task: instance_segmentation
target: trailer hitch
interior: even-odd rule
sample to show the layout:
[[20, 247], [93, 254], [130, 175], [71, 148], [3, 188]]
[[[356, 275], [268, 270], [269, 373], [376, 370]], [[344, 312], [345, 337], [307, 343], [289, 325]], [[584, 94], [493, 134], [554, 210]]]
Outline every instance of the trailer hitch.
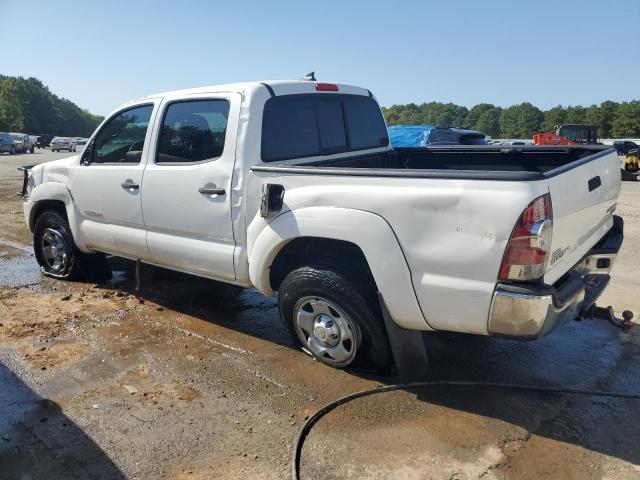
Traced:
[[634, 315], [631, 311], [627, 310], [622, 312], [622, 319], [616, 317], [612, 306], [605, 307], [600, 307], [593, 305], [589, 310], [578, 318], [578, 320], [589, 319], [594, 319], [605, 320], [614, 326], [621, 329], [625, 333], [629, 331], [633, 325], [632, 319]]

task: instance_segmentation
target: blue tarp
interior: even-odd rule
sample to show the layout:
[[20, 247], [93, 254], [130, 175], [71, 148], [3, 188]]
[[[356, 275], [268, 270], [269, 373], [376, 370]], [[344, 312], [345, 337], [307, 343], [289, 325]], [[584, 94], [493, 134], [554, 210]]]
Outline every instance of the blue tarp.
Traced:
[[458, 144], [469, 145], [482, 145], [487, 144], [484, 133], [472, 130], [458, 128], [440, 127], [429, 125], [397, 125], [388, 127], [388, 133], [391, 145], [396, 148], [401, 147], [424, 147], [428, 145], [454, 145]]
[[394, 147], [415, 147], [428, 145], [429, 141], [429, 133], [436, 127], [429, 125], [400, 125], [388, 127], [388, 133], [391, 144]]

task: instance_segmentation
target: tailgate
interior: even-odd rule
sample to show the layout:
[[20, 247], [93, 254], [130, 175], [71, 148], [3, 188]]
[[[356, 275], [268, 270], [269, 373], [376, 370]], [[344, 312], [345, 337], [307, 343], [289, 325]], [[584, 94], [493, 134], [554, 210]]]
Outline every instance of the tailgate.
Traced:
[[553, 205], [553, 230], [552, 245], [545, 277], [545, 283], [552, 284], [574, 266], [613, 225], [613, 216], [620, 188], [621, 177], [618, 158], [615, 150], [611, 149], [587, 157], [547, 173], [549, 177], [547, 181]]

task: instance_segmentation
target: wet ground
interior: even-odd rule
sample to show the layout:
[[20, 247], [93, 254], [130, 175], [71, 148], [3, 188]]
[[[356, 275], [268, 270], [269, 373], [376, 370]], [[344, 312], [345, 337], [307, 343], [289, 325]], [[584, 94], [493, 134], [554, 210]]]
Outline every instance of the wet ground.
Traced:
[[[250, 290], [239, 291], [217, 283], [144, 266], [142, 302], [133, 297], [132, 264], [113, 258], [114, 280], [101, 284], [55, 282], [41, 277], [29, 248], [29, 233], [23, 225], [20, 203], [13, 197], [20, 180], [15, 166], [66, 156], [48, 152], [0, 159], [0, 479], [92, 478], [119, 479], [289, 478], [291, 445], [304, 419], [324, 404], [344, 394], [397, 379], [328, 369], [295, 350], [280, 322], [275, 301]], [[439, 387], [383, 394], [356, 401], [339, 408], [320, 421], [309, 436], [303, 454], [302, 478], [441, 479], [640, 478], [640, 400], [558, 395], [474, 387]], [[428, 378], [526, 384], [640, 393], [640, 329], [625, 334], [602, 322], [569, 323], [541, 341], [525, 343], [455, 334], [425, 334], [431, 362]], [[619, 209], [626, 221], [626, 242], [613, 272], [614, 279], [600, 304], [640, 312], [640, 300], [636, 292], [640, 276], [640, 184], [625, 183]]]

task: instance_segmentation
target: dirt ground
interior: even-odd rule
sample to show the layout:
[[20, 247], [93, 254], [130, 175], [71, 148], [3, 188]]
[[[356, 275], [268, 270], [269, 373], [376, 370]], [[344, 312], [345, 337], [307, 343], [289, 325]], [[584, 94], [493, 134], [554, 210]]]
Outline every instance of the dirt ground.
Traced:
[[[15, 167], [67, 156], [39, 150], [33, 155], [0, 156], [0, 479], [197, 479], [222, 478], [289, 479], [293, 439], [307, 416], [326, 403], [342, 395], [397, 379], [326, 368], [294, 349], [280, 322], [275, 300], [248, 289], [238, 294], [222, 284], [147, 267], [143, 268], [143, 302], [132, 296], [131, 264], [114, 258], [114, 280], [103, 284], [57, 282], [41, 277], [30, 247], [30, 235], [23, 221], [21, 204], [15, 196], [21, 180]], [[303, 450], [302, 479], [607, 479], [640, 478], [640, 400], [570, 396], [472, 387], [441, 387], [383, 394], [355, 401], [336, 410], [316, 424]], [[627, 335], [602, 322], [569, 323], [541, 341], [521, 343], [492, 338], [436, 333], [423, 335], [430, 354], [429, 379], [469, 380], [640, 393], [640, 335], [637, 326]], [[599, 304], [639, 313], [640, 247], [640, 183], [624, 183], [618, 210], [625, 220], [625, 244], [612, 273], [613, 281]]]

